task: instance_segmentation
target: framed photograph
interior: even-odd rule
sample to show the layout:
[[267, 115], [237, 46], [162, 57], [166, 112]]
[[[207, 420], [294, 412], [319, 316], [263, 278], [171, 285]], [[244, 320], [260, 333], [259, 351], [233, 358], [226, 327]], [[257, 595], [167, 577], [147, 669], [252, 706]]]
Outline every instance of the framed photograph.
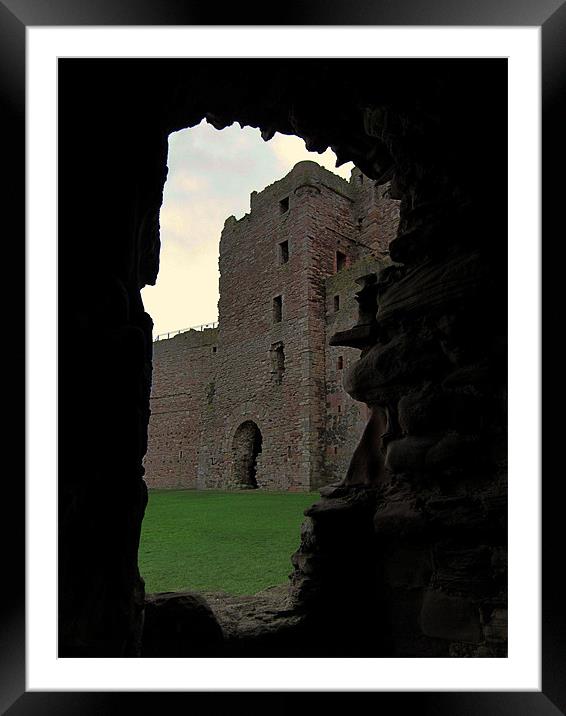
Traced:
[[562, 593], [542, 560], [560, 540], [556, 486], [545, 485], [543, 513], [539, 434], [541, 175], [560, 163], [560, 153], [540, 150], [561, 140], [559, 100], [563, 95], [566, 13], [558, 1], [521, 13], [514, 5], [476, 8], [463, 3], [433, 8], [328, 6], [261, 21], [234, 7], [216, 24], [206, 8], [54, 5], [47, 8], [15, 0], [0, 5], [6, 127], [17, 156], [5, 166], [11, 177], [26, 177], [14, 204], [26, 217], [28, 418], [25, 524], [11, 531], [15, 578], [3, 624], [2, 708], [8, 713], [115, 713], [131, 702], [172, 710], [174, 697], [189, 705], [197, 692], [374, 692], [382, 709], [401, 705], [429, 714], [559, 714], [566, 708]]

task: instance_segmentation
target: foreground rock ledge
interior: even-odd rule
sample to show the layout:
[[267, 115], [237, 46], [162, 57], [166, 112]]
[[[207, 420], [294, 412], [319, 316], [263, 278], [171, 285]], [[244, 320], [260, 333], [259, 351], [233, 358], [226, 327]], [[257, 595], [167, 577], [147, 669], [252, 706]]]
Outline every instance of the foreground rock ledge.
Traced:
[[142, 653], [143, 657], [166, 657], [273, 656], [300, 655], [304, 653], [303, 616], [292, 608], [289, 597], [289, 585], [283, 584], [262, 591], [254, 595], [238, 596], [220, 592], [208, 592], [201, 594], [189, 592], [176, 593], [172, 592], [147, 595]]

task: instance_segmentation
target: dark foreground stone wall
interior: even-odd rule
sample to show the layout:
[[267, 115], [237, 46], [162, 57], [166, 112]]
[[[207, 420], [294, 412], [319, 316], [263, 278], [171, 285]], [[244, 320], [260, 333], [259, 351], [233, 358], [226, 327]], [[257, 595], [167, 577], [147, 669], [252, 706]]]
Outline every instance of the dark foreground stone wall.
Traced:
[[60, 378], [59, 601], [60, 655], [124, 656], [141, 654], [144, 590], [137, 566], [137, 550], [146, 497], [142, 460], [146, 451], [151, 377], [151, 319], [143, 310], [139, 289], [156, 281], [159, 252], [158, 215], [166, 173], [168, 133], [198, 123], [204, 117], [219, 129], [235, 121], [260, 127], [266, 140], [276, 131], [302, 136], [311, 150], [333, 148], [340, 160], [352, 160], [368, 178], [391, 184], [391, 196], [400, 200], [400, 230], [390, 246], [390, 259], [399, 264], [362, 289], [362, 314], [353, 333], [335, 339], [362, 352], [349, 372], [347, 391], [370, 408], [370, 419], [342, 484], [329, 489], [309, 512], [295, 560], [292, 600], [309, 625], [309, 641], [334, 654], [482, 656], [505, 654], [506, 516], [506, 60], [60, 60], [59, 94], [60, 246]]

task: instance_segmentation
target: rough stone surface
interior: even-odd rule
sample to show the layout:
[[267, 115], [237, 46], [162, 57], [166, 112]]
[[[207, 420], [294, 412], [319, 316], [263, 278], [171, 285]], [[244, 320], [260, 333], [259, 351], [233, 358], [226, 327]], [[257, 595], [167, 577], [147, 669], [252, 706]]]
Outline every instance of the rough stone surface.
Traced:
[[302, 656], [307, 648], [305, 622], [304, 614], [294, 608], [290, 601], [288, 585], [275, 586], [250, 596], [237, 596], [224, 593], [204, 593], [224, 634], [221, 655], [226, 657], [243, 656]]
[[468, 599], [451, 596], [439, 591], [429, 591], [425, 595], [421, 615], [421, 627], [425, 635], [444, 639], [452, 641], [476, 643], [482, 641], [482, 632], [478, 607]]
[[151, 402], [151, 416], [149, 424], [148, 451], [144, 459], [146, 481], [149, 487], [194, 488], [196, 484], [202, 423], [201, 416], [209, 407], [214, 398], [216, 368], [215, 364], [218, 329], [206, 329], [202, 331], [190, 330], [167, 340], [155, 341], [153, 348], [153, 372]]
[[169, 592], [146, 595], [142, 644], [142, 657], [179, 657], [214, 656], [221, 650], [224, 638], [221, 627], [204, 596], [188, 592], [178, 593]]

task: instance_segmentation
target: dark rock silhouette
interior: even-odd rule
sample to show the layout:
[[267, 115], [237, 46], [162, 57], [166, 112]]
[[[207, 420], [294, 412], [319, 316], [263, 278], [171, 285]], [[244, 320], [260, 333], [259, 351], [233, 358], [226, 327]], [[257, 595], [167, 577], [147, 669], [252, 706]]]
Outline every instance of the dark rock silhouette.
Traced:
[[169, 592], [148, 595], [145, 602], [142, 657], [172, 657], [187, 658], [203, 656], [214, 656], [221, 653], [224, 636], [222, 630], [209, 605], [203, 596], [187, 592], [178, 593]]
[[[400, 226], [389, 252], [397, 266], [380, 279], [375, 328], [348, 380], [349, 393], [387, 417], [357, 457], [379, 470], [380, 480], [335, 484], [309, 509], [293, 564], [289, 607], [299, 618], [301, 637], [292, 628], [284, 633], [309, 644], [312, 653], [342, 656], [504, 656], [506, 652], [506, 194], [506, 64], [504, 60], [59, 60], [60, 381], [59, 600], [60, 656], [140, 656], [145, 592], [137, 565], [138, 540], [146, 501], [142, 462], [147, 446], [151, 373], [151, 319], [144, 311], [139, 289], [155, 282], [159, 264], [158, 215], [166, 173], [168, 133], [207, 120], [219, 129], [235, 122], [260, 128], [266, 140], [276, 131], [301, 136], [311, 150], [332, 147], [341, 161], [353, 161], [370, 179], [391, 183], [391, 197], [401, 199]], [[239, 655], [261, 652], [259, 635]], [[267, 653], [278, 652], [273, 636]]]

